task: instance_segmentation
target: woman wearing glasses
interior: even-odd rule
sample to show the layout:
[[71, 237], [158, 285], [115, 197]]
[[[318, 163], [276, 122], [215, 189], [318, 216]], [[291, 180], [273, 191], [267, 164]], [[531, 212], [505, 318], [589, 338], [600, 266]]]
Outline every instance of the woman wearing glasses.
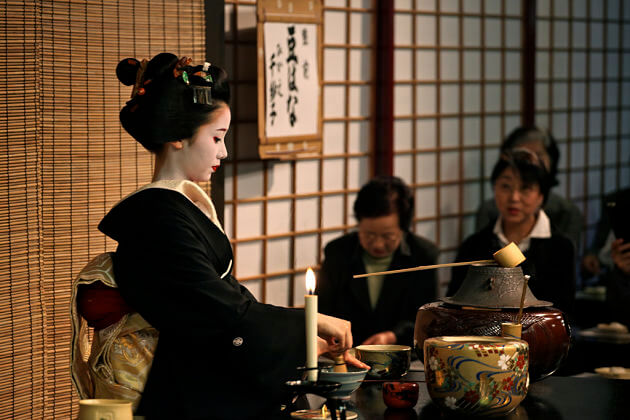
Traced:
[[331, 241], [324, 249], [325, 256], [318, 279], [318, 289], [320, 312], [349, 320], [352, 324], [353, 341], [358, 344], [401, 344], [412, 345], [415, 319], [418, 308], [424, 304], [435, 300], [436, 294], [435, 271], [425, 271], [354, 279], [352, 275], [371, 273], [430, 264], [435, 264], [438, 251], [433, 244], [409, 231], [414, 209], [414, 199], [410, 190], [398, 177], [377, 177], [362, 187], [354, 204], [355, 217], [358, 221], [358, 230]]
[[[457, 261], [468, 261], [488, 258], [496, 251], [511, 242], [515, 242], [527, 258], [521, 265], [524, 273], [530, 275], [529, 288], [538, 299], [553, 302], [556, 307], [570, 314], [572, 308], [575, 292], [575, 254], [574, 247], [570, 239], [558, 231], [542, 208], [546, 201], [553, 181], [545, 164], [536, 153], [524, 148], [517, 148], [503, 153], [493, 169], [491, 179], [494, 190], [494, 198], [499, 215], [482, 229], [465, 240], [458, 250]], [[446, 295], [451, 296], [457, 292], [466, 275], [467, 267], [455, 267], [452, 272], [452, 278]]]

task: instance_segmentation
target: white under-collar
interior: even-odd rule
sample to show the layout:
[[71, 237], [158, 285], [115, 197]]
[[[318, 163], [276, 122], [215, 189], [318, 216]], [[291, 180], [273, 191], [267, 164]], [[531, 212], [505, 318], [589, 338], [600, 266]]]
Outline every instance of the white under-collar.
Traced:
[[[530, 246], [531, 238], [551, 238], [551, 226], [550, 221], [545, 212], [541, 209], [538, 214], [535, 224], [529, 234], [519, 243], [517, 245], [522, 252], [524, 252], [528, 250]], [[500, 214], [493, 228], [493, 233], [496, 234], [500, 241], [502, 246], [506, 246], [509, 242], [504, 233], [502, 227], [502, 218]]]

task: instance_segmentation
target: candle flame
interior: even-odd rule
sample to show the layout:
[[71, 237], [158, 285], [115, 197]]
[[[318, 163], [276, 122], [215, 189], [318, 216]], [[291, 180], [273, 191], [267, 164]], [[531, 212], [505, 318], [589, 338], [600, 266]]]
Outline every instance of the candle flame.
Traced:
[[306, 289], [309, 295], [310, 294], [314, 294], [315, 288], [315, 276], [313, 270], [309, 267], [306, 273], [305, 282]]
[[326, 405], [323, 405], [322, 408], [321, 413], [321, 417], [323, 418], [327, 418], [329, 417], [328, 412]]

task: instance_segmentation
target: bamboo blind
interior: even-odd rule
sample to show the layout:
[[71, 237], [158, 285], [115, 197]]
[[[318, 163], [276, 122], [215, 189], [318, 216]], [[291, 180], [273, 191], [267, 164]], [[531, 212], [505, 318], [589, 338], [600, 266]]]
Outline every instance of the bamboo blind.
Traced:
[[[226, 0], [226, 55], [232, 57], [229, 72], [234, 78], [233, 120], [228, 141], [229, 159], [225, 166], [226, 180], [225, 217], [226, 231], [232, 242], [235, 256], [235, 274], [261, 301], [283, 305], [302, 305], [304, 274], [307, 266], [316, 266], [321, 258], [321, 248], [330, 240], [356, 225], [351, 209], [357, 189], [369, 178], [370, 135], [373, 74], [373, 35], [374, 1], [324, 0], [323, 40], [324, 84], [323, 151], [320, 157], [299, 158], [292, 162], [260, 161], [255, 151], [256, 113], [251, 100], [256, 89], [255, 58], [255, 0]], [[330, 173], [340, 174], [331, 180]]]
[[630, 70], [630, 4], [626, 1], [599, 1], [589, 0], [578, 2], [552, 0], [537, 5], [537, 31], [536, 118], [539, 123], [549, 126], [559, 143], [563, 155], [560, 167], [560, 192], [578, 205], [584, 214], [587, 228], [582, 245], [589, 247], [602, 208], [601, 199], [604, 194], [630, 185]]
[[[394, 10], [395, 28], [399, 28], [395, 33], [395, 50], [394, 173], [404, 179], [414, 190], [416, 198], [416, 212], [413, 225], [415, 232], [434, 241], [440, 250], [440, 261], [453, 261], [458, 245], [473, 231], [474, 217], [477, 208], [489, 195], [487, 178], [497, 156], [497, 148], [505, 134], [520, 124], [521, 3], [516, 1], [470, 2], [459, 0], [445, 2], [428, 0], [416, 2], [397, 2]], [[443, 287], [448, 281], [448, 269], [437, 272]]]
[[152, 171], [151, 157], [121, 129], [117, 114], [131, 92], [117, 81], [114, 69], [119, 60], [126, 57], [149, 58], [163, 50], [203, 60], [205, 47], [204, 2], [200, 0], [175, 2], [140, 0], [98, 1], [0, 1], [0, 50], [3, 74], [0, 90], [3, 104], [0, 114], [1, 191], [0, 222], [0, 418], [72, 418], [78, 412], [77, 396], [71, 385], [69, 363], [71, 326], [69, 306], [72, 280], [84, 265], [99, 253], [115, 249], [115, 245], [97, 230], [96, 225], [113, 204], [140, 185], [150, 182]]

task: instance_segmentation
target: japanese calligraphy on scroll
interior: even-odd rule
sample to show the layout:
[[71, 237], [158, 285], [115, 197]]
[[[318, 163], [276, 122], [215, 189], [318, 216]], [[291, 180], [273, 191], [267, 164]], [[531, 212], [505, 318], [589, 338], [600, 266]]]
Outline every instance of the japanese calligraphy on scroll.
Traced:
[[319, 85], [317, 43], [317, 25], [304, 23], [266, 22], [264, 26], [265, 102], [265, 133], [267, 138], [312, 135], [318, 134], [319, 102], [320, 89]]

